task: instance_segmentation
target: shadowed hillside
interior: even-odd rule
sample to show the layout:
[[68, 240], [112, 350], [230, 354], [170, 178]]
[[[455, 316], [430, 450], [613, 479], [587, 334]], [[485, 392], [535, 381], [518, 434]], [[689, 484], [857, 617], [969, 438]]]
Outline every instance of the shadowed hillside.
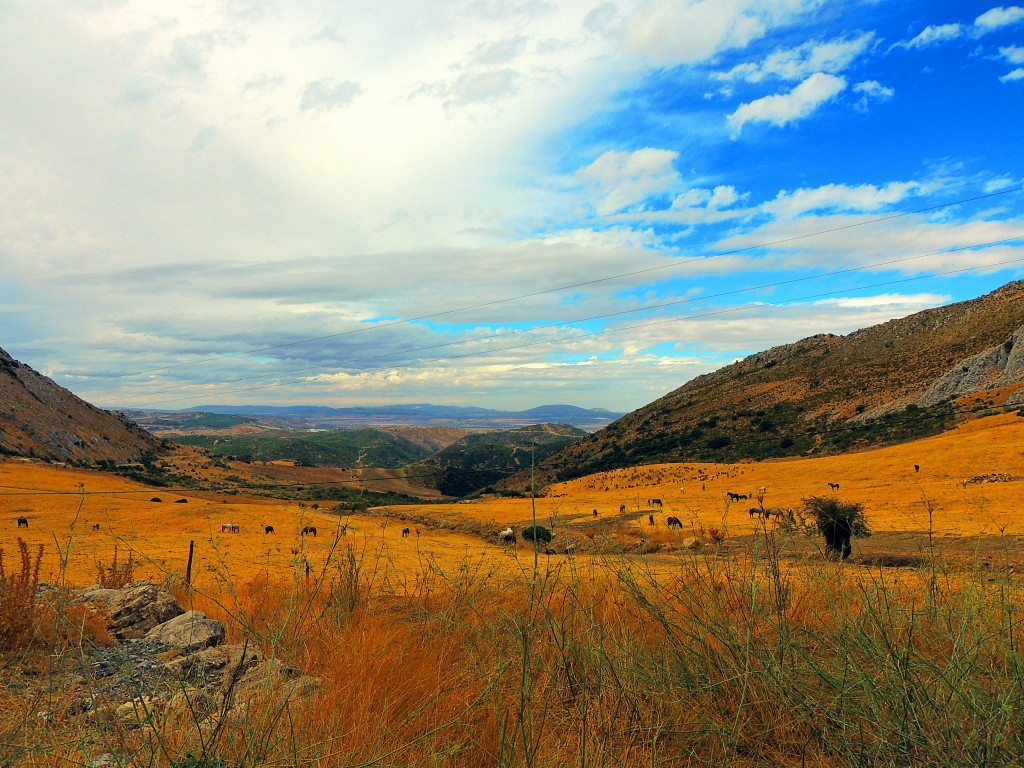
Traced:
[[[1024, 403], [1024, 282], [1017, 281], [977, 299], [928, 310], [842, 336], [818, 335], [761, 352], [696, 379], [543, 461], [536, 478], [544, 483], [637, 464], [666, 461], [729, 461], [830, 453], [915, 439], [952, 428], [959, 411]], [[504, 483], [507, 487], [522, 488], [530, 478], [522, 472]]]
[[85, 465], [105, 463], [122, 464], [138, 462], [152, 458], [160, 448], [160, 441], [137, 426], [113, 413], [94, 407], [0, 349], [0, 453]]
[[268, 430], [252, 434], [232, 435], [179, 435], [172, 438], [176, 442], [203, 448], [211, 454], [245, 462], [292, 461], [301, 466], [366, 467], [395, 468], [430, 455], [432, 450], [399, 434], [372, 428], [354, 428], [311, 433], [291, 430]]
[[518, 469], [530, 466], [532, 450], [533, 460], [537, 461], [584, 437], [587, 433], [574, 427], [561, 424], [539, 424], [514, 430], [471, 434], [424, 460], [407, 468], [409, 476], [421, 476], [419, 483], [439, 490], [448, 496], [463, 496], [490, 486], [507, 477]]

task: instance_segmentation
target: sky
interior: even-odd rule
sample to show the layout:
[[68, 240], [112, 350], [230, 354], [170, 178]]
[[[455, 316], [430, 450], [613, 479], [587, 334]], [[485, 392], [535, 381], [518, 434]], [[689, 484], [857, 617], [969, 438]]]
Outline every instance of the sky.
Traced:
[[423, 0], [231, 0], [172, 3], [143, 0], [0, 0], [0, 347], [100, 407], [172, 409], [215, 403], [358, 405], [432, 403], [517, 409], [555, 403], [629, 411], [747, 354], [819, 333], [839, 334], [994, 290], [1024, 273], [1024, 6], [957, 0]]

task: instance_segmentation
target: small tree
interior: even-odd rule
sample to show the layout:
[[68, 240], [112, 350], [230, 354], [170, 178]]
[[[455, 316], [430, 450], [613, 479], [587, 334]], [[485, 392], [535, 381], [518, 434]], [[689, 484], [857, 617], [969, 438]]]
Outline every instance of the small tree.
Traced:
[[867, 525], [862, 504], [843, 502], [834, 497], [813, 496], [804, 500], [804, 504], [813, 519], [818, 530], [825, 540], [827, 553], [843, 559], [847, 558], [852, 552], [851, 538], [856, 537], [870, 537], [871, 533]]

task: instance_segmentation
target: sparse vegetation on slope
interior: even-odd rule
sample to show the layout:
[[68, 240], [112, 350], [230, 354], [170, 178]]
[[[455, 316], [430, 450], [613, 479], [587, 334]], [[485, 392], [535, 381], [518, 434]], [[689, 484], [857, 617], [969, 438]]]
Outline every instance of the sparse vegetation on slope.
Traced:
[[[978, 299], [938, 308], [854, 332], [844, 337], [820, 335], [764, 351], [696, 379], [541, 462], [537, 479], [545, 483], [609, 469], [659, 461], [729, 461], [803, 455], [818, 455], [911, 440], [952, 428], [961, 403], [973, 404], [972, 396], [981, 396], [994, 407], [1024, 402], [1024, 297], [1024, 282], [1015, 282]], [[524, 488], [528, 480], [523, 473], [507, 482], [508, 487]]]
[[160, 441], [127, 419], [89, 404], [0, 349], [0, 455], [23, 456], [87, 466], [103, 462], [122, 464], [138, 462], [155, 456], [161, 449]]
[[425, 460], [409, 467], [409, 473], [424, 476], [421, 482], [450, 496], [464, 496], [488, 487], [506, 478], [511, 474], [530, 465], [531, 459], [538, 461], [560, 449], [586, 436], [582, 430], [566, 425], [541, 424], [513, 430], [471, 434]]
[[200, 447], [215, 455], [246, 462], [293, 461], [301, 466], [368, 467], [396, 468], [430, 455], [432, 450], [390, 431], [368, 428], [357, 428], [318, 432], [305, 432], [286, 430], [270, 430], [260, 433], [240, 435], [182, 435], [174, 437], [174, 442]]

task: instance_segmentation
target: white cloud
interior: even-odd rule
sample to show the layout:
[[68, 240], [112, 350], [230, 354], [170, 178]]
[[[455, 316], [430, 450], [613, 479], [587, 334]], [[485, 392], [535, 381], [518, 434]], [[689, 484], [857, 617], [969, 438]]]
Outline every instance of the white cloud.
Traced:
[[985, 193], [996, 192], [1021, 184], [1011, 176], [1007, 175], [1003, 175], [998, 177], [990, 179], [985, 182], [983, 189]]
[[1024, 64], [1024, 46], [1009, 46], [1007, 47], [1001, 47], [999, 51], [1004, 60], [1011, 64]]
[[738, 136], [745, 124], [753, 122], [764, 122], [781, 127], [808, 117], [819, 107], [839, 94], [846, 86], [846, 81], [842, 77], [821, 73], [814, 73], [788, 93], [770, 95], [742, 105], [727, 118], [734, 138]]
[[347, 106], [361, 94], [363, 89], [359, 84], [351, 81], [335, 81], [330, 79], [309, 82], [304, 90], [300, 102], [300, 108], [302, 112], [313, 111], [328, 112], [338, 108]]
[[901, 201], [911, 195], [919, 193], [923, 188], [921, 183], [912, 182], [890, 182], [881, 186], [866, 184], [855, 186], [840, 184], [830, 184], [814, 188], [800, 188], [790, 192], [780, 190], [775, 199], [762, 205], [762, 210], [778, 217], [786, 219], [792, 219], [810, 211], [851, 211], [872, 212]]
[[693, 64], [709, 60], [721, 52], [732, 49], [741, 49], [764, 36], [771, 30], [792, 22], [823, 4], [821, 0], [644, 0], [625, 20], [622, 31], [624, 48], [657, 66]]
[[740, 64], [725, 72], [714, 73], [714, 77], [721, 80], [743, 80], [749, 82], [759, 82], [770, 77], [797, 82], [816, 72], [837, 73], [844, 71], [868, 48], [874, 39], [874, 32], [867, 32], [854, 37], [842, 38], [826, 41], [809, 41], [794, 48], [777, 50], [761, 61]]
[[1000, 28], [1018, 23], [1024, 20], [1024, 8], [1016, 6], [993, 8], [977, 17], [974, 24], [976, 34], [982, 35]]
[[1024, 68], [1017, 68], [998, 79], [1003, 82], [1012, 82], [1022, 80], [1024, 80]]
[[861, 111], [866, 111], [871, 102], [880, 102], [889, 100], [894, 96], [895, 92], [892, 88], [885, 86], [874, 80], [870, 80], [857, 83], [853, 86], [853, 90], [858, 93], [862, 94], [861, 99], [855, 104], [855, 108]]
[[958, 23], [941, 24], [928, 26], [912, 39], [894, 44], [893, 48], [900, 47], [908, 49], [915, 48], [922, 48], [955, 39], [965, 34], [965, 27]]
[[877, 264], [876, 271], [897, 271], [907, 274], [919, 274], [965, 269], [996, 272], [1000, 269], [1021, 269], [1021, 265], [1005, 266], [1006, 262], [1024, 259], [1024, 246], [1017, 243], [986, 245], [1024, 236], [1024, 219], [979, 219], [962, 222], [934, 220], [923, 214], [908, 215], [873, 224], [869, 227], [850, 229], [869, 221], [873, 213], [837, 213], [796, 217], [784, 217], [722, 240], [716, 244], [717, 249], [724, 251], [756, 247], [766, 242], [774, 242], [769, 255], [776, 268], [797, 269], [804, 267], [819, 268], [825, 259], [832, 268], [855, 267]]
[[669, 194], [680, 186], [682, 180], [673, 165], [679, 154], [674, 151], [648, 148], [631, 152], [607, 151], [575, 175], [593, 188], [598, 199], [595, 207], [598, 214], [610, 214], [641, 203], [651, 196]]
[[676, 196], [670, 206], [670, 210], [679, 211], [691, 208], [705, 207], [710, 210], [716, 210], [730, 207], [739, 201], [741, 197], [732, 185], [718, 185], [711, 190], [697, 187], [691, 188]]
[[1024, 63], [1024, 46], [1014, 45], [1010, 45], [1003, 48], [999, 48], [999, 55], [1010, 63]]
[[877, 294], [873, 296], [829, 298], [814, 302], [817, 305], [829, 305], [838, 307], [857, 308], [873, 308], [898, 307], [903, 314], [941, 305], [951, 301], [951, 296], [943, 294], [924, 293], [920, 294]]
[[993, 8], [977, 17], [972, 25], [953, 23], [928, 26], [912, 39], [895, 43], [889, 50], [899, 47], [907, 49], [928, 47], [953, 40], [969, 34], [974, 37], [979, 37], [1004, 27], [1013, 25], [1024, 20], [1024, 8], [1017, 6]]

